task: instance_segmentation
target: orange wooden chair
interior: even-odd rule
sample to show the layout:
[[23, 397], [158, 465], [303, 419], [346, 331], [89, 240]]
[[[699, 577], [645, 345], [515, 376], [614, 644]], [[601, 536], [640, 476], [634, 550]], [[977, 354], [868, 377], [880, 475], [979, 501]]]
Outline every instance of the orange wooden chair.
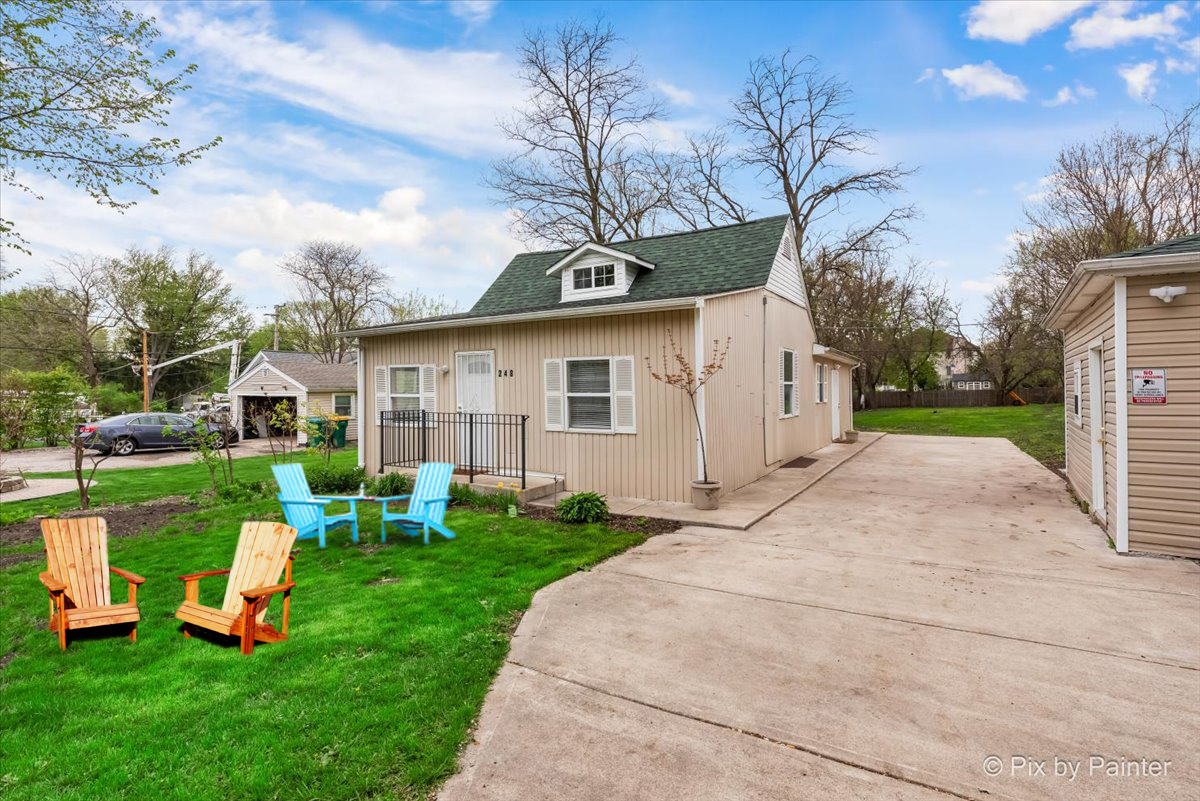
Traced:
[[[185, 600], [175, 615], [184, 623], [184, 637], [192, 637], [191, 625], [223, 634], [240, 637], [242, 654], [252, 654], [255, 641], [276, 642], [287, 639], [291, 590], [297, 586], [291, 579], [293, 557], [290, 550], [297, 536], [297, 529], [281, 523], [251, 521], [243, 524], [231, 568], [179, 576], [185, 583]], [[205, 607], [199, 603], [199, 579], [216, 575], [229, 575], [222, 608]], [[282, 594], [281, 632], [263, 621], [271, 599], [275, 594]], [[277, 583], [282, 570], [284, 574], [284, 583]]]
[[[47, 557], [48, 570], [39, 574], [39, 579], [48, 589], [50, 597], [50, 615], [49, 630], [58, 632], [60, 648], [66, 650], [66, 630], [118, 624], [132, 624], [128, 639], [136, 643], [137, 627], [140, 616], [136, 601], [137, 587], [145, 581], [143, 577], [108, 565], [106, 520], [101, 517], [64, 519], [43, 519], [41, 525]], [[128, 603], [111, 604], [109, 573], [116, 574], [128, 582]]]

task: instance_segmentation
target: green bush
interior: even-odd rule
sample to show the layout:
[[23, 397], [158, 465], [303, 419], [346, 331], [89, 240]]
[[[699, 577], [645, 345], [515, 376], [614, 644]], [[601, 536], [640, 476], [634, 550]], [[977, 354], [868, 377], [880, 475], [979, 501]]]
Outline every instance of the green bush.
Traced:
[[605, 522], [609, 517], [609, 511], [605, 497], [593, 492], [581, 492], [564, 499], [556, 506], [556, 515], [561, 522], [577, 524]]
[[261, 499], [270, 497], [274, 494], [272, 486], [266, 481], [257, 481], [249, 482], [237, 480], [231, 483], [219, 486], [216, 490], [214, 498], [219, 504], [239, 504], [252, 502]]
[[449, 493], [452, 499], [451, 504], [466, 506], [473, 508], [502, 512], [506, 512], [510, 506], [516, 505], [517, 498], [515, 493], [506, 491], [491, 493], [481, 493], [464, 484], [451, 483]]
[[141, 397], [137, 392], [127, 391], [117, 384], [113, 383], [107, 383], [94, 388], [92, 394], [98, 413], [106, 417], [131, 412], [140, 411], [142, 407]]
[[411, 484], [409, 476], [401, 473], [385, 473], [372, 478], [367, 485], [367, 494], [379, 497], [390, 497], [408, 494]]
[[328, 465], [319, 463], [314, 465], [306, 466], [306, 475], [308, 479], [310, 489], [316, 494], [357, 494], [365, 479], [365, 471], [362, 467], [347, 465], [348, 466]]

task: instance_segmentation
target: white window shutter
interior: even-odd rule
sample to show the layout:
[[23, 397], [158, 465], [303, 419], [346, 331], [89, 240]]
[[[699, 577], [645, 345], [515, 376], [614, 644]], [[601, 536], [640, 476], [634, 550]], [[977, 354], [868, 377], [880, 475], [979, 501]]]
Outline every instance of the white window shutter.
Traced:
[[822, 400], [821, 393], [822, 371], [823, 365], [818, 364], [814, 366], [815, 400], [818, 404]]
[[388, 368], [385, 366], [376, 366], [374, 374], [375, 396], [375, 406], [374, 410], [376, 421], [380, 420], [380, 412], [387, 411], [389, 407], [388, 378]]
[[422, 411], [433, 413], [437, 411], [437, 394], [436, 390], [437, 370], [436, 365], [421, 365], [420, 372], [420, 407]]
[[780, 417], [786, 416], [788, 412], [785, 402], [785, 390], [784, 386], [785, 380], [785, 360], [788, 356], [788, 350], [781, 349], [779, 353], [778, 380], [778, 404]]
[[544, 364], [544, 387], [545, 431], [564, 431], [564, 408], [563, 363], [561, 359], [545, 359]]
[[636, 433], [636, 422], [634, 388], [635, 378], [635, 364], [633, 356], [621, 356], [612, 358], [613, 422], [614, 433]]

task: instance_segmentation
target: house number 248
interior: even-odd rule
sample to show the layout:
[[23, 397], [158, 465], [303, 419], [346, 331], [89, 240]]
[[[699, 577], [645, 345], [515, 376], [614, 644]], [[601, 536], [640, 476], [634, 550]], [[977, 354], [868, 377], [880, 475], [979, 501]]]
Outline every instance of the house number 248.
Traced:
[[513, 377], [514, 373], [514, 369], [498, 369], [497, 372], [498, 377]]

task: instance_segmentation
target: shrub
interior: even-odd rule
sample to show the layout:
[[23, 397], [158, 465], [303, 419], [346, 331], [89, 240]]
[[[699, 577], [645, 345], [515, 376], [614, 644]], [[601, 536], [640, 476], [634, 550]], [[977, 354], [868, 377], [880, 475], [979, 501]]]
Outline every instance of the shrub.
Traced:
[[318, 463], [314, 466], [306, 467], [306, 473], [311, 491], [318, 493], [357, 494], [365, 478], [365, 471], [362, 467], [352, 466], [327, 465]]
[[246, 503], [269, 497], [273, 494], [272, 486], [266, 481], [247, 482], [243, 481], [236, 481], [217, 487], [214, 499], [223, 504], [231, 504]]
[[98, 413], [106, 417], [141, 410], [142, 402], [139, 393], [127, 391], [117, 384], [113, 383], [106, 383], [95, 388], [92, 394]]
[[517, 500], [515, 493], [504, 491], [492, 493], [481, 493], [464, 484], [451, 483], [449, 492], [453, 504], [500, 512], [507, 512], [509, 506], [516, 506]]
[[560, 521], [573, 524], [596, 523], [606, 521], [609, 516], [609, 512], [605, 497], [593, 492], [581, 492], [563, 499], [556, 507], [556, 515]]
[[411, 485], [409, 476], [401, 473], [384, 473], [373, 478], [368, 483], [367, 494], [379, 497], [388, 497], [408, 494]]

